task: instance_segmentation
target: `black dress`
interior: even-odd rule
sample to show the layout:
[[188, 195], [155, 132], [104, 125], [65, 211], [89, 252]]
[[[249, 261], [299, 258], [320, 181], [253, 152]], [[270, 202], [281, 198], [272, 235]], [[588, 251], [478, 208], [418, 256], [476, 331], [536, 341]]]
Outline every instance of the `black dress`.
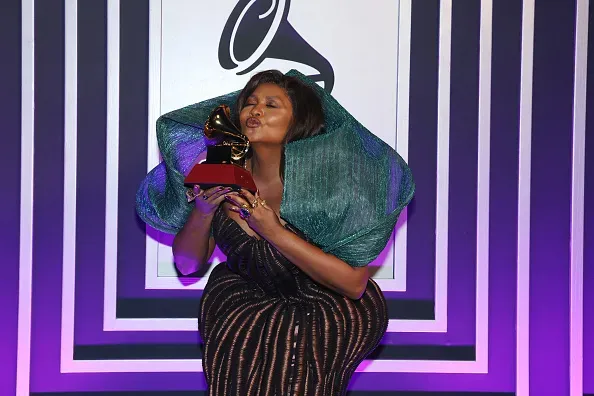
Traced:
[[[367, 355], [375, 349], [386, 330], [388, 321], [385, 299], [377, 284], [370, 279], [363, 297], [355, 301], [319, 285], [289, 261], [264, 239], [258, 239], [249, 235], [219, 207], [213, 219], [213, 235], [218, 246], [227, 256], [227, 261], [216, 266], [211, 273], [200, 303], [199, 328], [204, 345], [203, 366], [209, 389], [208, 395], [250, 396], [313, 395], [343, 395], [355, 369]], [[303, 237], [294, 227], [287, 225], [288, 229]]]

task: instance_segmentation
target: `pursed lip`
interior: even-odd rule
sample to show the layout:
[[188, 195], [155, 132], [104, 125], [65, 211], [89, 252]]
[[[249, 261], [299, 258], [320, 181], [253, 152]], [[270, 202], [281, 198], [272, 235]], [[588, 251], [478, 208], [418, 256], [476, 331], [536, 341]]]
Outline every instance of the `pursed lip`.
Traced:
[[258, 119], [254, 117], [251, 117], [246, 120], [246, 126], [251, 128], [253, 127], [257, 127], [261, 125], [261, 123]]

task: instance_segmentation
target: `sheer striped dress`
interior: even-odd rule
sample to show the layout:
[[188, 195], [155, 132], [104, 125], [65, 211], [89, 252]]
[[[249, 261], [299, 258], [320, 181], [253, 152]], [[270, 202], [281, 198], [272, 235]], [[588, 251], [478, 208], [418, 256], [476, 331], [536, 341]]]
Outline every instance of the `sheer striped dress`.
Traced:
[[[214, 267], [200, 302], [199, 328], [203, 343], [203, 368], [209, 388], [208, 395], [250, 396], [313, 395], [344, 395], [353, 372], [365, 357], [376, 348], [387, 327], [387, 312], [385, 300], [377, 284], [370, 279], [363, 297], [356, 302], [316, 283], [283, 256], [265, 240], [250, 236], [220, 208], [213, 218], [213, 235], [218, 246], [227, 256], [227, 261]], [[287, 228], [304, 238], [297, 229], [287, 224]]]

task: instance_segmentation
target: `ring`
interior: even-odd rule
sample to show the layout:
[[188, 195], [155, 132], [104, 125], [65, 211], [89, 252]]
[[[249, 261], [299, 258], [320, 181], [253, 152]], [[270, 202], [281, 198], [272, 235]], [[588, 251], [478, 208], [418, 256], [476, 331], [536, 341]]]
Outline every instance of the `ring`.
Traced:
[[242, 219], [244, 220], [250, 217], [251, 216], [251, 212], [249, 208], [244, 206], [248, 206], [246, 205], [242, 205], [242, 206], [239, 210], [239, 214]]
[[266, 200], [261, 200], [260, 203], [262, 206], [266, 206]]
[[192, 189], [188, 189], [187, 191], [186, 189], [186, 194], [187, 200], [188, 202], [192, 202], [197, 196], [197, 195]]
[[203, 197], [203, 200], [207, 200], [208, 198], [208, 196], [207, 195], [203, 195], [202, 199]]
[[251, 207], [254, 208], [256, 208], [258, 205], [259, 201], [260, 200], [256, 199], [251, 203]]

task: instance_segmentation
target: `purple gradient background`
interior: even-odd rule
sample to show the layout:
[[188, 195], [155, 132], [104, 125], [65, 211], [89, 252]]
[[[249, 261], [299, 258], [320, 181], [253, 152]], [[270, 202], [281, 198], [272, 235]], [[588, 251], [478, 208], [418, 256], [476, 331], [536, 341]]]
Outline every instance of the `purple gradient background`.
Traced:
[[588, 51], [587, 96], [586, 109], [587, 113], [586, 124], [586, 154], [585, 195], [584, 199], [585, 207], [584, 218], [585, 222], [584, 257], [584, 282], [583, 286], [584, 300], [584, 326], [583, 330], [584, 338], [584, 359], [583, 363], [584, 383], [584, 393], [594, 394], [594, 346], [594, 203], [594, 93], [594, 57], [590, 55], [594, 54], [594, 7], [590, 3], [589, 12]]
[[[13, 40], [0, 40], [0, 94], [0, 118], [2, 122], [2, 141], [0, 145], [0, 169], [2, 169], [2, 186], [0, 190], [0, 208], [2, 209], [0, 233], [0, 250], [2, 254], [2, 277], [0, 295], [3, 307], [2, 329], [0, 339], [0, 388], [8, 394], [15, 394], [16, 378], [18, 302], [19, 259], [20, 201], [19, 187], [20, 183], [20, 101], [21, 96], [20, 79], [21, 69], [20, 65], [21, 55], [20, 39]], [[18, 1], [11, 0], [0, 3], [0, 37], [20, 37], [20, 5]]]
[[[540, 2], [536, 5], [531, 222], [531, 389], [534, 394], [567, 394], [569, 345], [569, 227], [571, 179], [571, 114], [574, 8], [553, 7], [559, 2]], [[31, 391], [134, 390], [204, 390], [203, 375], [196, 373], [136, 373], [59, 374], [62, 272], [63, 138], [64, 63], [63, 28], [64, 5], [60, 0], [36, 1], [36, 54], [35, 195], [35, 199]], [[513, 391], [515, 387], [515, 353], [518, 124], [520, 2], [494, 2], [493, 67], [491, 138], [489, 313], [489, 375], [373, 373], [355, 374], [351, 390]], [[84, 206], [105, 207], [105, 151], [96, 149], [104, 144], [105, 83], [104, 21], [93, 20], [93, 8], [79, 7], [79, 63], [79, 145], [75, 339], [77, 344], [190, 343], [198, 340], [195, 332], [102, 332], [104, 255], [103, 212], [85, 211]], [[454, 3], [452, 63], [452, 112], [450, 156], [450, 220], [448, 305], [448, 334], [393, 334], [383, 341], [393, 344], [443, 344], [464, 345], [474, 342], [475, 298], [476, 132], [477, 4], [469, 0]], [[411, 163], [421, 189], [409, 213], [409, 275], [407, 293], [400, 293], [398, 298], [433, 298], [435, 254], [434, 234], [435, 218], [436, 32], [437, 0], [413, 3], [413, 48], [422, 48], [427, 52], [412, 55], [415, 68], [411, 75]], [[146, 66], [141, 63], [147, 47], [133, 46], [145, 37], [146, 22], [139, 22], [141, 29], [125, 28], [122, 32], [122, 88], [121, 147], [127, 155], [120, 156], [120, 233], [118, 263], [118, 296], [151, 297], [199, 296], [198, 291], [144, 291], [144, 229], [135, 220], [130, 192], [142, 169], [137, 157], [146, 158], [146, 148], [137, 142], [146, 130]], [[0, 114], [4, 118], [0, 163], [6, 186], [0, 195], [0, 205], [5, 211], [0, 235], [3, 263], [2, 300], [5, 304], [0, 389], [14, 393], [17, 317], [19, 198], [20, 160], [19, 76], [20, 43], [2, 43], [1, 52], [15, 55], [0, 58]], [[594, 314], [594, 183], [594, 134], [589, 116], [586, 159], [584, 307], [584, 392], [594, 394]], [[20, 2], [12, 0], [0, 4], [0, 33], [16, 38], [20, 32]], [[122, 7], [122, 22], [145, 18], [148, 5], [140, 0], [128, 0]], [[594, 29], [590, 29], [589, 53], [594, 43]], [[593, 79], [589, 77], [589, 92], [594, 92]], [[468, 20], [474, 21], [461, 29], [459, 23]], [[593, 115], [591, 98], [586, 105]]]
[[570, 299], [569, 254], [571, 199], [571, 146], [573, 85], [575, 4], [571, 1], [561, 8], [554, 2], [536, 2], [535, 13], [535, 25], [532, 115], [532, 165], [530, 215], [530, 392], [536, 395], [566, 395], [569, 388], [569, 310]]

